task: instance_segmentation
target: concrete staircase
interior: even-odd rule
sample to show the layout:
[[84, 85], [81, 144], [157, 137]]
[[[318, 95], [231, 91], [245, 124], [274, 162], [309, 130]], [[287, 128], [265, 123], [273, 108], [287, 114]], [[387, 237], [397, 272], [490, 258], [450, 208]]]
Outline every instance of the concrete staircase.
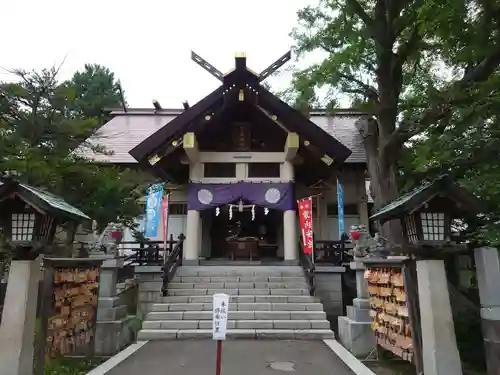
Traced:
[[[231, 295], [228, 319], [228, 338], [287, 339], [319, 339], [334, 338], [322, 304], [309, 295], [308, 287], [301, 268], [297, 266], [186, 266], [179, 268], [173, 280], [169, 285], [167, 297], [157, 297], [158, 303], [152, 304], [152, 311], [147, 314], [143, 323], [142, 329], [138, 334], [138, 340], [164, 340], [198, 338], [212, 338], [212, 295], [216, 293], [226, 293]], [[150, 281], [151, 285], [142, 286], [160, 291], [161, 281]]]

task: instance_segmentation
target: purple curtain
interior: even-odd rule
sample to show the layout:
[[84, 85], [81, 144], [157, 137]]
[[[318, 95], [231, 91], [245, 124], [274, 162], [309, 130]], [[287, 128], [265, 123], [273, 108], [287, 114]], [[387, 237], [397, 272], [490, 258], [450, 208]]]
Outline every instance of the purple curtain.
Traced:
[[295, 205], [293, 183], [246, 183], [242, 182], [241, 185], [243, 199], [251, 203], [262, 207], [266, 207], [272, 209], [276, 209], [284, 211], [289, 210], [295, 210]]
[[258, 206], [281, 210], [295, 210], [295, 204], [293, 183], [262, 183], [241, 182], [230, 184], [214, 184], [192, 183], [189, 186], [188, 199], [188, 210], [202, 210], [236, 202], [240, 199], [247, 201]]

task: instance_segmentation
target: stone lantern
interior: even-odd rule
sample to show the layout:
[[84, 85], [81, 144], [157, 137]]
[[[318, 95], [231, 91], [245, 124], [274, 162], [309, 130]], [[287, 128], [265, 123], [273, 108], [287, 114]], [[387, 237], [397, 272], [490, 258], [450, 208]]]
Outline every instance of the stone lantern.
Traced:
[[452, 225], [453, 221], [476, 215], [482, 212], [482, 204], [478, 199], [465, 189], [453, 183], [449, 176], [444, 175], [404, 195], [381, 209], [370, 218], [373, 220], [378, 221], [381, 225], [390, 220], [400, 220], [404, 233], [404, 237], [408, 245], [414, 245], [420, 247], [439, 247], [452, 243], [453, 239]]
[[9, 266], [8, 280], [0, 328], [0, 345], [3, 349], [0, 353], [0, 362], [3, 366], [2, 373], [11, 374], [31, 374], [33, 370], [33, 359], [35, 324], [37, 313], [37, 302], [41, 271], [40, 262], [37, 258], [39, 253], [43, 252], [53, 243], [57, 226], [75, 226], [80, 222], [91, 219], [81, 211], [67, 203], [61, 198], [39, 188], [18, 182], [11, 178], [3, 178], [0, 182], [0, 227], [2, 231], [0, 251], [13, 259]]
[[394, 258], [380, 261], [375, 259], [366, 260], [364, 265], [377, 262], [384, 264], [397, 261], [403, 264], [405, 277], [404, 288], [407, 306], [414, 306], [409, 318], [413, 320], [412, 337], [417, 372], [428, 374], [462, 374], [462, 368], [453, 325], [453, 320], [445, 264], [445, 260], [453, 260], [457, 253], [467, 250], [467, 245], [453, 240], [452, 223], [475, 217], [485, 212], [482, 203], [470, 192], [454, 183], [449, 176], [444, 175], [415, 189], [379, 210], [370, 218], [382, 224], [392, 220], [399, 220], [402, 226], [404, 237], [404, 244], [388, 244], [388, 248], [397, 247], [397, 251], [405, 255], [398, 260]]
[[90, 218], [78, 209], [72, 206], [59, 197], [39, 188], [24, 184], [9, 178], [3, 178], [0, 182], [0, 226], [4, 239], [12, 248], [16, 249], [15, 257], [23, 257], [22, 253], [28, 254], [30, 250], [52, 244], [54, 240], [57, 226], [70, 224], [75, 225]]

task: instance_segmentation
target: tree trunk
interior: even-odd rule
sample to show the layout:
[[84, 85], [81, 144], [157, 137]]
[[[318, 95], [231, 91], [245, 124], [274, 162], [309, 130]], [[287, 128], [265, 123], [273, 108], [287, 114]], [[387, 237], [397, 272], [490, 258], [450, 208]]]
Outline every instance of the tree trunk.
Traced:
[[[381, 140], [379, 134], [376, 121], [368, 120], [360, 131], [364, 138], [364, 143], [367, 160], [368, 171], [371, 184], [370, 188], [374, 200], [376, 211], [399, 197], [398, 188], [396, 179], [397, 173], [397, 165], [393, 158], [390, 158], [379, 152]], [[377, 226], [382, 236], [387, 239], [387, 246], [392, 247], [402, 247], [404, 243], [403, 231], [399, 220], [392, 220], [385, 223], [382, 227]]]

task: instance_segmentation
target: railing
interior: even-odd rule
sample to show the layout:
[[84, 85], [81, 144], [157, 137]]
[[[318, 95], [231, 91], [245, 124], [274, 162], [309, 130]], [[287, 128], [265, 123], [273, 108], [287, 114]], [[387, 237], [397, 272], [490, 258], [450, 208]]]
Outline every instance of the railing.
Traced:
[[351, 262], [353, 258], [348, 252], [352, 247], [352, 243], [344, 236], [341, 240], [337, 241], [315, 240], [314, 242], [315, 246], [314, 253], [314, 263], [316, 264], [320, 263], [323, 264], [327, 264], [337, 266], [343, 266]]
[[310, 295], [313, 296], [315, 292], [315, 266], [311, 254], [304, 254], [303, 244], [300, 240], [298, 245], [299, 251], [299, 261], [304, 271], [305, 276], [308, 283]]
[[[135, 266], [142, 266], [163, 265], [164, 261], [164, 256], [163, 241], [131, 241], [127, 242], [121, 242], [119, 249], [120, 253], [126, 256], [125, 260], [126, 264], [132, 264]], [[167, 253], [171, 252], [177, 243], [178, 241], [174, 239], [172, 234], [166, 242], [166, 249]]]
[[0, 323], [1, 321], [2, 315], [5, 297], [6, 295], [7, 283], [2, 281], [0, 283]]
[[127, 285], [125, 285], [124, 289], [117, 293], [116, 297], [118, 297], [120, 302], [119, 305], [124, 305], [127, 307], [127, 311], [128, 315], [135, 315], [137, 310], [138, 298], [138, 283], [132, 283]]
[[173, 251], [168, 251], [164, 259], [163, 271], [162, 280], [162, 287], [161, 291], [163, 296], [167, 295], [168, 288], [168, 284], [172, 279], [178, 267], [182, 261], [183, 245], [185, 237], [183, 234], [180, 234], [176, 243], [172, 250]]

